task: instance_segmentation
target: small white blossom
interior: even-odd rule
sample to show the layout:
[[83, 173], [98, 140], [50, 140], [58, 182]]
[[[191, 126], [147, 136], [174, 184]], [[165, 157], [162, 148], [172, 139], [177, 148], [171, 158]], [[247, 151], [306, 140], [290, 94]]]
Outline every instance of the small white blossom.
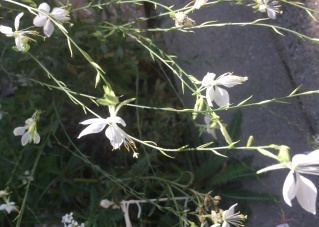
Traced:
[[222, 216], [223, 222], [222, 227], [230, 227], [230, 225], [239, 226], [243, 226], [242, 223], [248, 217], [241, 214], [238, 212], [239, 213], [234, 213], [234, 209], [237, 204], [233, 204], [229, 209], [224, 211]]
[[[290, 206], [292, 206], [291, 201], [293, 199], [296, 197], [298, 201], [302, 208], [311, 213], [316, 215], [316, 209], [317, 189], [313, 183], [308, 179], [302, 176], [301, 174], [319, 175], [319, 150], [316, 150], [306, 155], [304, 154], [298, 154], [293, 157], [291, 162], [286, 162], [267, 167], [257, 172], [259, 173], [271, 170], [279, 169], [284, 168], [289, 168], [290, 170], [285, 180], [283, 187], [283, 197], [285, 202]], [[293, 176], [295, 172], [295, 177]]]
[[205, 5], [207, 1], [208, 0], [196, 0], [194, 4], [194, 8], [197, 9], [201, 8], [201, 6]]
[[72, 222], [73, 218], [73, 212], [69, 213], [71, 214], [65, 214], [62, 218], [62, 223], [66, 224], [70, 224]]
[[259, 11], [262, 12], [267, 12], [268, 17], [271, 19], [276, 19], [276, 14], [280, 13], [279, 8], [280, 6], [277, 5], [278, 2], [277, 1], [267, 0], [257, 0], [257, 2], [259, 5]]
[[14, 202], [8, 202], [8, 203], [0, 205], [0, 210], [7, 210], [5, 211], [9, 214], [13, 211], [18, 211], [18, 209]]
[[14, 24], [15, 30], [14, 32], [11, 27], [0, 25], [0, 32], [4, 34], [8, 37], [14, 37], [16, 46], [18, 51], [27, 51], [29, 47], [27, 43], [31, 39], [26, 36], [28, 34], [36, 35], [37, 33], [34, 31], [29, 31], [19, 30], [20, 20], [24, 13], [20, 13], [16, 16]]
[[27, 169], [21, 177], [22, 181], [22, 182], [24, 185], [31, 181], [35, 180], [34, 179], [32, 175], [30, 175], [30, 171], [28, 170]]
[[15, 136], [21, 136], [22, 134], [21, 142], [22, 146], [25, 146], [29, 141], [30, 143], [32, 142], [36, 144], [38, 144], [40, 141], [40, 137], [36, 129], [36, 121], [33, 119], [35, 118], [30, 118], [25, 121], [26, 125], [24, 126], [15, 128], [13, 132]]
[[39, 27], [43, 27], [44, 34], [48, 37], [50, 37], [54, 31], [54, 27], [53, 23], [47, 15], [48, 15], [56, 20], [60, 22], [65, 22], [70, 20], [69, 13], [70, 12], [66, 10], [59, 7], [60, 8], [57, 7], [53, 8], [52, 12], [50, 14], [50, 6], [46, 3], [41, 3], [38, 8], [39, 12], [39, 15], [34, 18], [33, 23], [35, 26]]
[[213, 73], [207, 73], [207, 75], [203, 78], [202, 83], [202, 87], [206, 88], [206, 97], [207, 101], [210, 106], [213, 106], [212, 102], [215, 101], [218, 106], [228, 106], [229, 104], [229, 95], [227, 91], [219, 86], [221, 85], [229, 88], [239, 84], [241, 84], [247, 80], [249, 78], [245, 77], [241, 77], [233, 75], [229, 73], [226, 73], [220, 76], [216, 79], [215, 80], [216, 75]]
[[135, 152], [136, 147], [134, 142], [127, 133], [126, 133], [116, 124], [122, 124], [125, 128], [126, 124], [125, 121], [121, 118], [117, 116], [116, 116], [114, 112], [110, 111], [111, 115], [111, 116], [105, 119], [101, 118], [94, 118], [86, 120], [79, 123], [85, 125], [89, 125], [82, 131], [78, 137], [79, 138], [88, 134], [94, 133], [98, 133], [100, 132], [108, 125], [107, 129], [105, 130], [105, 134], [108, 139], [109, 139], [111, 144], [113, 147], [113, 149], [119, 149], [122, 144], [124, 143], [125, 148], [128, 150], [132, 149], [133, 151], [133, 157], [137, 158], [138, 153]]

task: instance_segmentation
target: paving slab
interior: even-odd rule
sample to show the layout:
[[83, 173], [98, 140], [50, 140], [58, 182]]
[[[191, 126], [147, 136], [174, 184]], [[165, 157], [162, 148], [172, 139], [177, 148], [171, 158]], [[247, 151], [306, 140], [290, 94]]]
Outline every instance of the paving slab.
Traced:
[[[292, 92], [298, 85], [303, 84], [302, 90], [319, 89], [318, 70], [318, 47], [291, 36], [281, 37], [272, 30], [263, 27], [251, 26], [242, 27], [228, 26], [226, 27], [196, 29], [193, 33], [186, 33], [179, 31], [172, 31], [164, 34], [167, 51], [178, 56], [177, 61], [186, 72], [195, 76], [201, 81], [208, 71], [220, 75], [229, 71], [239, 76], [246, 76], [250, 79], [243, 84], [228, 89], [230, 96], [230, 102], [236, 104], [252, 95], [251, 103], [273, 98], [286, 96]], [[298, 99], [290, 99], [287, 104], [272, 104], [256, 107], [242, 108], [243, 117], [241, 129], [241, 140], [244, 145], [250, 135], [254, 135], [254, 145], [285, 144], [291, 148], [291, 155], [312, 150], [308, 141], [319, 129], [318, 112], [319, 96], [311, 96]], [[257, 191], [275, 193], [281, 201], [276, 204], [265, 205], [257, 204], [252, 205], [253, 214], [249, 217], [249, 221], [246, 226], [275, 226], [280, 223], [280, 211], [284, 211], [290, 227], [319, 226], [318, 217], [304, 211], [294, 199], [292, 209], [282, 201], [282, 186], [288, 171], [283, 169], [270, 174], [260, 182], [247, 186]], [[254, 13], [252, 9], [245, 6], [231, 5], [227, 3], [219, 3], [212, 7], [202, 8], [189, 15], [198, 24], [210, 20], [217, 20], [221, 22], [247, 22], [267, 16], [261, 13]], [[307, 20], [307, 16], [293, 9], [284, 7], [283, 10], [289, 10], [289, 13], [284, 12], [276, 22], [268, 21], [264, 23], [276, 23], [318, 36], [318, 30], [317, 24]], [[255, 154], [254, 164], [256, 168], [274, 164], [271, 160]], [[181, 0], [176, 1], [166, 0], [159, 0], [159, 2], [168, 5], [174, 4], [174, 9], [181, 8], [190, 2]], [[185, 105], [191, 108], [194, 104], [194, 100], [190, 94], [184, 94]], [[170, 17], [161, 19], [161, 27], [173, 26], [174, 22]], [[230, 119], [233, 111], [218, 112], [226, 123]], [[309, 177], [318, 187], [319, 183], [318, 179]], [[299, 15], [292, 19], [292, 15]], [[315, 0], [310, 4], [315, 4]]]

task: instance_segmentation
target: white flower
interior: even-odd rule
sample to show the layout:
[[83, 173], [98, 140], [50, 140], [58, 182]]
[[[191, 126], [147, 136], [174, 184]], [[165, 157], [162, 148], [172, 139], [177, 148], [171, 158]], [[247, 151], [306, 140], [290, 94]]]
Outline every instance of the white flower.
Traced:
[[195, 9], [198, 9], [202, 6], [208, 1], [206, 0], [196, 0], [194, 6]]
[[14, 37], [15, 39], [15, 43], [17, 47], [18, 51], [23, 51], [28, 49], [28, 47], [27, 42], [28, 42], [30, 38], [27, 37], [26, 34], [34, 34], [32, 35], [38, 34], [34, 31], [22, 31], [24, 30], [19, 31], [20, 20], [24, 13], [20, 13], [16, 16], [14, 24], [15, 30], [14, 32], [11, 27], [0, 25], [0, 32], [4, 34], [8, 37]]
[[73, 212], [69, 213], [71, 214], [65, 214], [62, 218], [62, 223], [67, 224], [71, 223], [73, 220]]
[[205, 116], [204, 119], [206, 125], [207, 131], [207, 133], [211, 134], [215, 139], [217, 139], [216, 132], [215, 133], [215, 128], [219, 128], [218, 127], [217, 123], [216, 126], [213, 128], [211, 128], [212, 120], [211, 122], [211, 117], [207, 116]]
[[35, 26], [39, 27], [43, 27], [44, 33], [47, 37], [51, 36], [54, 30], [54, 26], [51, 20], [46, 16], [48, 15], [60, 22], [65, 22], [70, 20], [69, 13], [67, 10], [60, 8], [57, 7], [53, 8], [52, 12], [50, 14], [50, 6], [46, 3], [41, 3], [38, 8], [39, 12], [39, 15], [34, 18], [33, 23]]
[[270, 1], [269, 3], [269, 0], [258, 0], [256, 1], [260, 4], [259, 7], [259, 11], [262, 12], [266, 12], [267, 10], [267, 14], [270, 19], [276, 19], [276, 13], [280, 13], [279, 8], [281, 6], [275, 5], [279, 2], [275, 1]]
[[28, 142], [32, 142], [36, 144], [38, 144], [40, 141], [40, 137], [36, 129], [36, 121], [32, 118], [30, 118], [25, 121], [26, 125], [22, 127], [19, 127], [15, 128], [13, 132], [15, 136], [21, 136], [22, 134], [21, 142], [22, 146], [25, 146]]
[[[319, 175], [319, 150], [316, 150], [306, 155], [304, 154], [298, 154], [293, 157], [291, 162], [286, 162], [274, 165], [263, 169], [257, 172], [264, 172], [270, 170], [285, 168], [289, 168], [290, 170], [285, 180], [283, 187], [283, 197], [285, 202], [290, 206], [292, 206], [291, 201], [293, 199], [296, 197], [298, 201], [302, 208], [311, 213], [316, 215], [316, 208], [317, 190], [314, 184], [308, 179], [302, 176], [301, 174], [306, 174]], [[296, 176], [296, 180], [294, 179], [294, 172]]]
[[230, 227], [230, 223], [231, 224], [235, 226], [242, 226], [242, 222], [248, 217], [243, 215], [243, 214], [238, 213], [240, 212], [234, 214], [234, 209], [237, 204], [233, 204], [229, 209], [224, 211], [222, 216], [223, 222], [222, 227]]
[[206, 87], [206, 97], [207, 101], [210, 106], [213, 106], [212, 102], [215, 101], [218, 106], [228, 106], [229, 104], [229, 96], [228, 92], [224, 89], [219, 87], [219, 85], [222, 85], [226, 87], [232, 87], [246, 81], [249, 78], [245, 77], [241, 77], [233, 75], [226, 73], [220, 76], [215, 80], [216, 75], [213, 73], [207, 73], [207, 75], [203, 78], [202, 83], [202, 87]]
[[133, 157], [137, 157], [138, 153], [135, 152], [136, 147], [134, 141], [116, 124], [122, 124], [125, 128], [126, 124], [125, 121], [121, 118], [111, 113], [111, 116], [105, 119], [101, 118], [95, 118], [86, 120], [79, 123], [85, 125], [90, 125], [84, 129], [77, 138], [80, 138], [85, 135], [93, 133], [98, 133], [100, 132], [108, 125], [107, 129], [105, 130], [105, 134], [108, 139], [109, 139], [111, 144], [113, 147], [113, 149], [119, 149], [122, 144], [124, 143], [125, 148], [129, 151], [131, 147], [133, 151], [134, 152]]
[[5, 204], [0, 205], [0, 210], [6, 210], [7, 213], [10, 214], [12, 210], [13, 211], [18, 211], [18, 209], [14, 202], [10, 202]]

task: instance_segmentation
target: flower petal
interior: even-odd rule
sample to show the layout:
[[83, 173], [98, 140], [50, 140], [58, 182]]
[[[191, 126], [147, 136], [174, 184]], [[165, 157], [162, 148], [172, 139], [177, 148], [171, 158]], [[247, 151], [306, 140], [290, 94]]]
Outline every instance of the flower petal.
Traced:
[[22, 40], [20, 34], [18, 34], [15, 38], [15, 43], [16, 45], [18, 50], [21, 51], [23, 50], [22, 44]]
[[47, 21], [48, 20], [49, 20], [45, 15], [41, 14], [37, 16], [36, 16], [33, 21], [33, 24], [38, 27], [44, 27]]
[[296, 195], [296, 192], [297, 188], [295, 182], [294, 176], [293, 175], [293, 171], [290, 171], [287, 176], [284, 183], [283, 188], [283, 197], [285, 202], [290, 206], [292, 206], [291, 201]]
[[202, 82], [202, 86], [207, 87], [205, 86], [213, 85], [215, 80], [214, 79], [216, 76], [216, 74], [212, 73], [207, 73], [207, 75], [203, 78]]
[[37, 144], [40, 142], [40, 137], [38, 133], [36, 132], [35, 131], [36, 135], [35, 133], [35, 139], [34, 143]]
[[25, 14], [24, 13], [20, 13], [16, 16], [14, 24], [16, 32], [17, 30], [18, 32], [21, 17]]
[[194, 6], [195, 9], [198, 9], [202, 6], [208, 1], [206, 0], [196, 0]]
[[45, 13], [49, 13], [50, 11], [50, 6], [46, 3], [41, 3], [38, 8], [38, 10], [44, 12]]
[[268, 7], [267, 10], [267, 14], [270, 19], [276, 19], [276, 11], [270, 7]]
[[119, 149], [123, 142], [124, 142], [126, 134], [124, 131], [115, 124], [113, 124], [108, 127], [105, 132], [106, 137], [110, 140], [110, 142], [113, 147], [113, 149]]
[[314, 184], [308, 179], [302, 176], [298, 173], [296, 173], [297, 183], [297, 191], [296, 196], [298, 201], [302, 208], [311, 213], [315, 215], [316, 213], [316, 204], [317, 194], [317, 190]]
[[51, 16], [57, 20], [61, 22], [69, 21], [71, 19], [67, 16], [69, 15], [69, 11], [65, 10], [66, 9], [58, 8], [57, 7], [53, 9], [51, 13]]
[[18, 127], [14, 129], [13, 134], [16, 136], [20, 136], [24, 134], [27, 128], [28, 127], [23, 126], [25, 127]]
[[96, 119], [90, 119], [86, 121], [80, 123], [83, 124], [87, 124], [85, 123], [89, 121], [93, 121], [95, 122], [90, 124], [92, 125], [90, 125], [83, 130], [78, 137], [79, 138], [80, 138], [85, 135], [93, 133], [98, 133], [102, 131], [105, 127], [108, 124], [102, 121], [100, 121], [102, 120], [98, 118]]
[[11, 27], [5, 26], [0, 25], [0, 32], [8, 36], [13, 36], [13, 31]]
[[117, 116], [113, 117], [109, 117], [108, 119], [112, 120], [110, 121], [114, 123], [119, 123], [123, 125], [125, 128], [126, 124], [125, 121], [121, 118]]
[[24, 133], [21, 139], [21, 143], [23, 147], [24, 146], [29, 142], [31, 137], [30, 133], [26, 132], [27, 133]]
[[81, 122], [79, 124], [87, 125], [90, 124], [106, 124], [109, 122], [105, 119], [101, 118], [91, 118], [93, 119], [89, 119]]
[[211, 86], [207, 88], [206, 91], [206, 95], [207, 103], [210, 105], [208, 106], [213, 106], [213, 103], [212, 103], [215, 97], [215, 91], [213, 86]]
[[228, 92], [224, 89], [217, 86], [216, 87], [215, 96], [215, 100], [214, 100], [218, 106], [228, 106], [229, 104], [229, 96]]
[[50, 19], [48, 19], [45, 24], [43, 30], [44, 30], [44, 34], [48, 37], [50, 37], [52, 34], [54, 30], [54, 26]]
[[230, 75], [225, 74], [221, 76], [216, 80], [217, 84], [218, 85], [222, 85], [230, 88], [236, 85], [241, 84], [247, 80], [248, 79], [247, 77], [243, 77], [231, 75]]

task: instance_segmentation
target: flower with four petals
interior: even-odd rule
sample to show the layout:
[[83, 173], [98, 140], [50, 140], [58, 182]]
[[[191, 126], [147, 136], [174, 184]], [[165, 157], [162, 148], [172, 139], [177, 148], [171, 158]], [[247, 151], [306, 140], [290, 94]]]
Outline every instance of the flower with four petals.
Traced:
[[4, 210], [9, 214], [13, 211], [18, 211], [18, 209], [14, 202], [10, 202], [0, 205], [0, 210]]
[[38, 8], [39, 12], [38, 16], [34, 17], [33, 24], [38, 27], [43, 27], [44, 34], [49, 38], [52, 34], [54, 30], [54, 26], [52, 21], [51, 20], [48, 16], [48, 15], [53, 18], [59, 22], [65, 22], [70, 20], [69, 13], [70, 12], [66, 10], [59, 7], [57, 7], [53, 8], [52, 12], [50, 14], [50, 6], [46, 3], [41, 3]]
[[111, 106], [110, 109], [111, 116], [105, 119], [103, 118], [94, 118], [86, 120], [79, 123], [85, 125], [89, 125], [82, 131], [78, 137], [79, 138], [88, 134], [97, 133], [101, 132], [106, 126], [108, 126], [105, 132], [106, 137], [110, 140], [110, 142], [113, 147], [113, 149], [119, 149], [123, 142], [125, 147], [129, 152], [130, 148], [133, 150], [133, 157], [138, 158], [138, 154], [139, 153], [135, 152], [136, 147], [134, 142], [127, 133], [126, 133], [117, 125], [119, 124], [123, 125], [125, 128], [126, 124], [125, 122], [122, 118], [118, 117], [114, 111], [113, 112]]
[[21, 141], [22, 146], [25, 146], [29, 141], [30, 143], [32, 142], [36, 144], [38, 144], [40, 141], [40, 137], [38, 133], [37, 134], [36, 123], [37, 125], [35, 118], [37, 114], [34, 114], [32, 118], [30, 118], [25, 121], [26, 125], [24, 126], [15, 128], [13, 132], [15, 136], [22, 136]]
[[257, 0], [257, 2], [259, 6], [258, 10], [261, 12], [267, 12], [268, 17], [271, 19], [276, 19], [276, 14], [281, 13], [279, 10], [279, 5], [276, 4], [278, 3], [277, 1], [265, 0]]
[[213, 106], [212, 102], [215, 101], [215, 103], [219, 106], [228, 106], [229, 104], [229, 95], [227, 91], [219, 86], [221, 85], [229, 88], [239, 84], [241, 84], [247, 80], [249, 78], [245, 77], [242, 77], [233, 75], [229, 73], [226, 73], [220, 76], [216, 79], [215, 80], [216, 75], [213, 73], [207, 73], [207, 75], [203, 78], [202, 83], [202, 87], [206, 88], [206, 97], [207, 101], [210, 106]]
[[14, 24], [15, 30], [14, 32], [11, 27], [0, 25], [0, 32], [4, 34], [8, 37], [14, 37], [16, 46], [18, 51], [27, 51], [29, 48], [28, 44], [27, 44], [29, 40], [33, 40], [25, 35], [28, 35], [26, 34], [37, 35], [37, 32], [33, 31], [29, 31], [19, 30], [20, 20], [24, 13], [20, 13], [16, 16]]

